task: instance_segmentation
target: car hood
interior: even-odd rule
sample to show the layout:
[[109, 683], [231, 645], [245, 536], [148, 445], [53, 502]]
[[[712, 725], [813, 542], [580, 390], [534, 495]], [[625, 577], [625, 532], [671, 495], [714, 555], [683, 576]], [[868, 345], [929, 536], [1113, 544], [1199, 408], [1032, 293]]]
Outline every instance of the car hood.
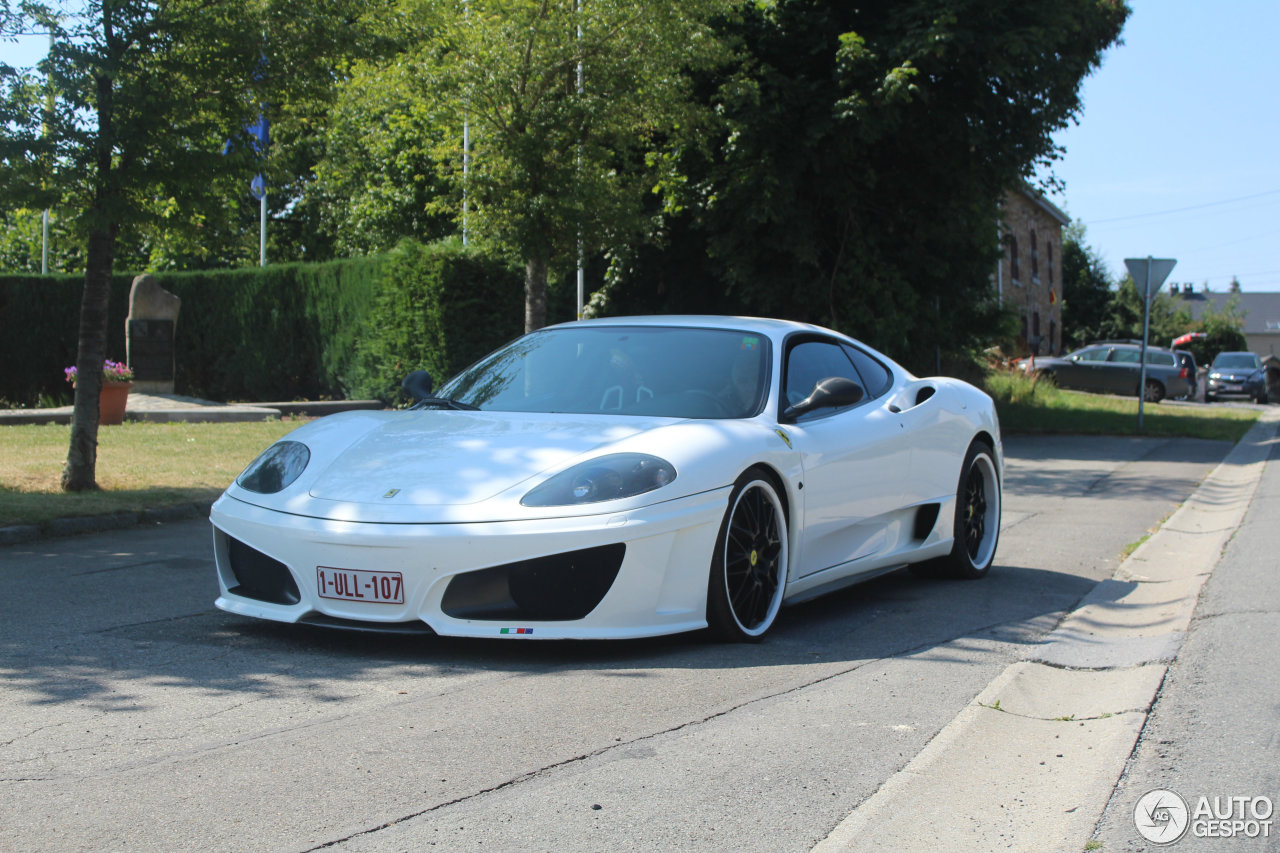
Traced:
[[[647, 441], [646, 434], [676, 428], [683, 434], [694, 427], [676, 419], [497, 412], [427, 410], [388, 412], [353, 412], [323, 418], [290, 433], [286, 439], [307, 445], [311, 460], [296, 481], [276, 494], [252, 493], [234, 482], [225, 496], [247, 503], [292, 514], [334, 520], [398, 523], [444, 522], [527, 517], [536, 513], [518, 504], [521, 497], [550, 474], [594, 453], [610, 452], [614, 447], [634, 451], [668, 446], [663, 440]], [[541, 510], [540, 515], [566, 514], [572, 510]]]
[[381, 425], [332, 458], [310, 486], [309, 494], [316, 499], [362, 503], [384, 503], [393, 499], [397, 505], [422, 506], [473, 504], [493, 497], [544, 471], [555, 468], [578, 456], [658, 425], [660, 421], [601, 419], [574, 421], [561, 416], [552, 421], [547, 415], [452, 411], [416, 413]]
[[1249, 368], [1240, 369], [1234, 368], [1215, 368], [1211, 370], [1210, 375], [1216, 378], [1224, 379], [1230, 381], [1244, 381], [1251, 378], [1261, 371], [1257, 369]]

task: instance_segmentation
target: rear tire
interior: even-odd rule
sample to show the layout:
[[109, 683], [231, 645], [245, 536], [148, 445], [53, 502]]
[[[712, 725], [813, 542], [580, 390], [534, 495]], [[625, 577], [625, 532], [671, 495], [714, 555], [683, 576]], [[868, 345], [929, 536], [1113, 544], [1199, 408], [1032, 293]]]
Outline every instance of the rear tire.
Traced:
[[773, 625], [781, 605], [788, 570], [788, 533], [785, 509], [772, 478], [759, 469], [750, 469], [739, 478], [732, 492], [716, 543], [709, 575], [707, 605], [707, 622], [712, 634], [721, 640], [737, 642], [758, 642]]
[[913, 573], [923, 577], [950, 577], [962, 579], [979, 579], [986, 576], [993, 562], [1000, 530], [1001, 510], [1001, 488], [993, 449], [984, 441], [977, 439], [970, 445], [963, 464], [958, 485], [953, 529], [954, 543], [950, 555], [912, 566]]
[[1163, 385], [1159, 381], [1148, 379], [1145, 385], [1145, 391], [1144, 398], [1146, 402], [1158, 403], [1164, 399], [1165, 395], [1165, 390]]

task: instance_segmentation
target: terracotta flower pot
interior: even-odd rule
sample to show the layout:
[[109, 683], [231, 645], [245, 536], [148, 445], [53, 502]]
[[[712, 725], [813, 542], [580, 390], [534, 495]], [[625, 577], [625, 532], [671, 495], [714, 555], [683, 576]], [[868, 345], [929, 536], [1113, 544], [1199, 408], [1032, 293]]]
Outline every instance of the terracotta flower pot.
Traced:
[[99, 403], [100, 418], [99, 425], [118, 425], [123, 423], [129, 391], [132, 387], [132, 382], [104, 382], [101, 388]]

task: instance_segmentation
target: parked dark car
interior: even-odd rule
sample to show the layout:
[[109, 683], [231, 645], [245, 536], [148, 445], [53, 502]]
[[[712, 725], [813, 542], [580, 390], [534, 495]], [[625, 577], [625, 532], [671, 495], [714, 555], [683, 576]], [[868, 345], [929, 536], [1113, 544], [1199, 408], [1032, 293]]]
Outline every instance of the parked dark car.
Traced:
[[1266, 371], [1259, 356], [1251, 352], [1221, 352], [1214, 359], [1209, 371], [1205, 398], [1207, 403], [1224, 396], [1241, 396], [1251, 398], [1260, 403], [1267, 403], [1269, 399]]
[[[1132, 342], [1105, 341], [1093, 344], [1062, 357], [1035, 357], [1032, 369], [1051, 378], [1062, 387], [1094, 392], [1137, 396], [1140, 384], [1141, 344]], [[1145, 400], [1157, 402], [1167, 397], [1185, 397], [1194, 393], [1195, 381], [1194, 359], [1188, 363], [1171, 350], [1148, 345], [1146, 355], [1147, 366]], [[1026, 367], [1026, 360], [1018, 363]]]

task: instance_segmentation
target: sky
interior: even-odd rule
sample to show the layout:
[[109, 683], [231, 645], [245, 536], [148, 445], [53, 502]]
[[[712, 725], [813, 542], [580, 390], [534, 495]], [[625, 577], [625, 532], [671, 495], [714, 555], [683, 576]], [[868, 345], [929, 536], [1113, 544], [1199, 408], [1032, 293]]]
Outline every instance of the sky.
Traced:
[[1054, 136], [1067, 153], [1051, 170], [1065, 185], [1064, 193], [1048, 195], [1052, 202], [1086, 227], [1085, 240], [1105, 261], [1114, 278], [1125, 275], [1124, 258], [1171, 258], [1177, 261], [1168, 280], [1226, 292], [1235, 276], [1245, 292], [1280, 292], [1280, 55], [1275, 46], [1280, 28], [1280, 2], [1273, 0], [1128, 0], [1132, 11], [1119, 45], [1105, 52], [1102, 65], [1082, 85], [1083, 108], [1078, 124]]
[[[1280, 32], [1280, 0], [1128, 0], [1132, 11], [1119, 44], [1105, 53], [1101, 67], [1082, 84], [1083, 109], [1077, 124], [1055, 135], [1055, 141], [1067, 150], [1051, 171], [1066, 186], [1048, 197], [1072, 219], [1085, 223], [1085, 242], [1101, 256], [1116, 280], [1125, 274], [1124, 258], [1171, 258], [1178, 261], [1168, 280], [1226, 292], [1235, 277], [1246, 292], [1280, 292], [1280, 53], [1276, 49], [1276, 34]], [[38, 37], [0, 46], [8, 62], [31, 65], [43, 55], [48, 40]]]

